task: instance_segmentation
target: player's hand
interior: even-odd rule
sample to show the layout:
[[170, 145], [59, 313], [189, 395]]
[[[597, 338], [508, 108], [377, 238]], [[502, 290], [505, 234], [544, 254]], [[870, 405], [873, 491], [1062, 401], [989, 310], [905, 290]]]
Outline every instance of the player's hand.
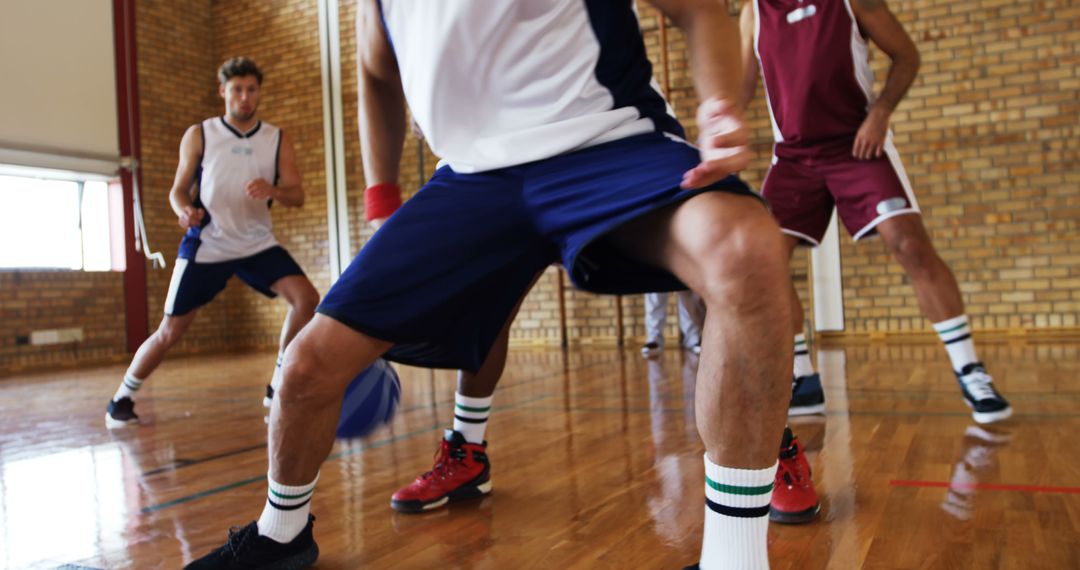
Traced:
[[749, 136], [741, 117], [734, 104], [728, 100], [708, 99], [699, 106], [697, 117], [699, 129], [699, 146], [702, 162], [694, 168], [684, 173], [681, 187], [687, 189], [704, 187], [743, 169], [749, 164], [750, 154], [748, 147]]
[[247, 183], [245, 187], [245, 192], [249, 198], [262, 200], [273, 199], [276, 188], [269, 182], [263, 178], [257, 178]]
[[383, 217], [381, 218], [373, 218], [368, 222], [376, 232], [385, 222], [389, 218]]
[[181, 228], [185, 229], [200, 227], [206, 212], [203, 209], [192, 206], [185, 206], [182, 210], [183, 213], [178, 217], [178, 222]]
[[890, 113], [876, 107], [871, 109], [868, 115], [858, 130], [853, 147], [852, 156], [863, 161], [881, 157], [884, 151], [884, 146], [888, 130]]

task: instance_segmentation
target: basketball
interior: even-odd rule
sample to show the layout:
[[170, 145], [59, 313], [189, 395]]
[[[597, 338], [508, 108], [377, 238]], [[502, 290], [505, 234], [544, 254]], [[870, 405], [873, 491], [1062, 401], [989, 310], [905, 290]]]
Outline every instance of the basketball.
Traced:
[[383, 359], [378, 359], [369, 367], [357, 375], [350, 383], [346, 390], [336, 434], [337, 438], [342, 439], [360, 438], [369, 435], [380, 427], [390, 422], [396, 411], [401, 396], [401, 387], [398, 375], [392, 366]]

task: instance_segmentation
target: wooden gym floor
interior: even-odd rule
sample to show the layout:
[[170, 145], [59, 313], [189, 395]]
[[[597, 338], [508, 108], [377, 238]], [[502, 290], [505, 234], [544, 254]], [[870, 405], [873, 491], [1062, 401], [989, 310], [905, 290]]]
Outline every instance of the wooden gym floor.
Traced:
[[[527, 569], [612, 568], [676, 569], [697, 559], [703, 510], [702, 453], [692, 411], [694, 357], [669, 349], [658, 362], [646, 362], [632, 349], [533, 350], [512, 350], [488, 432], [495, 490], [490, 497], [424, 515], [400, 515], [388, 508], [391, 492], [428, 468], [442, 428], [450, 422], [454, 388], [452, 373], [399, 367], [404, 387], [403, 405], [392, 425], [361, 444], [339, 444], [324, 467], [313, 503], [322, 568], [422, 569], [439, 568]], [[983, 344], [980, 353], [1018, 413], [1007, 425], [976, 428], [960, 398], [942, 350], [937, 345], [885, 344], [823, 348], [816, 356], [826, 384], [828, 415], [793, 422], [808, 450], [823, 508], [822, 519], [806, 526], [770, 525], [772, 568], [1080, 568], [1080, 436], [1080, 342]], [[137, 400], [143, 426], [111, 433], [103, 427], [104, 406], [124, 371], [120, 365], [0, 379], [0, 566], [11, 568], [175, 568], [224, 542], [228, 528], [257, 518], [265, 498], [265, 424], [261, 398], [275, 355], [258, 353], [169, 360], [147, 384]]]

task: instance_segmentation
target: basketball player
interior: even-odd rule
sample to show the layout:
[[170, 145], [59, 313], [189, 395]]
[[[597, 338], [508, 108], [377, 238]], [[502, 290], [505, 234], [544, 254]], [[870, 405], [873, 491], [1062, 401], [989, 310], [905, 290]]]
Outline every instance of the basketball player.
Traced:
[[[179, 165], [169, 197], [173, 209], [186, 233], [181, 243], [165, 303], [164, 316], [158, 329], [140, 346], [119, 388], [107, 406], [106, 425], [111, 428], [135, 424], [134, 395], [192, 323], [198, 308], [210, 302], [234, 275], [267, 297], [282, 296], [290, 305], [282, 330], [278, 356], [312, 316], [319, 300], [318, 293], [288, 252], [278, 244], [271, 230], [270, 204], [276, 203], [286, 207], [302, 207], [305, 197], [291, 142], [281, 129], [257, 119], [263, 74], [252, 60], [241, 57], [227, 60], [218, 71], [219, 92], [225, 103], [226, 115], [207, 119], [188, 128], [181, 142]], [[190, 191], [197, 183], [198, 189], [194, 197]]]
[[[704, 322], [704, 306], [700, 298], [692, 291], [682, 291], [676, 293], [679, 324], [682, 335], [683, 346], [695, 354], [701, 354], [701, 328]], [[645, 311], [646, 341], [640, 351], [645, 358], [655, 358], [662, 353], [664, 344], [663, 331], [666, 321], [669, 293], [646, 293], [645, 298]]]
[[[391, 508], [403, 513], [424, 513], [444, 506], [451, 502], [481, 498], [492, 491], [491, 463], [487, 451], [486, 428], [491, 415], [494, 392], [504, 370], [508, 349], [509, 329], [516, 314], [516, 308], [478, 371], [459, 370], [451, 429], [444, 430], [432, 467], [398, 490], [391, 497]], [[821, 508], [811, 478], [811, 470], [801, 443], [786, 426], [778, 457], [778, 465], [769, 514], [770, 521], [788, 524], [800, 524], [815, 521]], [[700, 354], [700, 336], [705, 314], [704, 304], [699, 296], [691, 291], [678, 291], [680, 324], [687, 346], [694, 355]], [[366, 193], [365, 212], [370, 224], [378, 229], [401, 204], [401, 192], [391, 190], [382, 194]], [[670, 293], [646, 293], [646, 320], [649, 339], [661, 339], [667, 297]], [[650, 342], [641, 349], [647, 359], [659, 354], [663, 344]], [[413, 134], [423, 141], [423, 133], [414, 120], [409, 123]], [[692, 368], [697, 371], [697, 359]]]
[[[754, 93], [759, 62], [776, 140], [772, 164], [761, 189], [782, 229], [789, 257], [797, 245], [817, 246], [824, 235], [834, 209], [855, 241], [877, 234], [908, 275], [921, 308], [945, 346], [964, 398], [978, 424], [1000, 421], [1013, 415], [1009, 403], [998, 393], [976, 353], [959, 288], [953, 274], [937, 254], [924, 227], [916, 200], [892, 139], [888, 120], [914, 80], [920, 63], [918, 49], [882, 0], [751, 0], [742, 10], [744, 81], [740, 106], [744, 111]], [[794, 390], [791, 402], [792, 413], [816, 413], [824, 410], [824, 396], [808, 352], [802, 328], [803, 310], [793, 287], [790, 294], [795, 311], [790, 316], [795, 336]], [[883, 90], [875, 96], [868, 56], [870, 40], [891, 58], [892, 63]]]
[[746, 133], [733, 101], [741, 75], [736, 24], [719, 2], [653, 0], [687, 35], [699, 97], [700, 150], [681, 140], [682, 129], [651, 84], [651, 74], [632, 1], [420, 2], [416, 0], [366, 0], [359, 5], [359, 94], [364, 167], [370, 195], [395, 194], [405, 130], [406, 99], [434, 152], [446, 162], [420, 192], [401, 207], [372, 238], [327, 295], [315, 316], [286, 351], [283, 384], [271, 410], [269, 492], [261, 519], [231, 533], [227, 543], [190, 566], [208, 568], [312, 564], [318, 555], [309, 508], [321, 465], [330, 450], [343, 391], [352, 378], [382, 353], [399, 362], [477, 370], [536, 273], [559, 257], [577, 286], [597, 293], [636, 293], [693, 288], [707, 306], [704, 346], [696, 389], [697, 424], [705, 446], [706, 504], [701, 568], [767, 568], [768, 510], [790, 386], [788, 359], [774, 356], [793, 350], [786, 323], [791, 312], [781, 234], [760, 200], [732, 174], [747, 165]]

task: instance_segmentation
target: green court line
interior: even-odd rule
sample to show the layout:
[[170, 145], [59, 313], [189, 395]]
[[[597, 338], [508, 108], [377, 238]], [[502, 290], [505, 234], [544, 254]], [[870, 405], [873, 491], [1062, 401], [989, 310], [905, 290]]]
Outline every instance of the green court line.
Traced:
[[[267, 442], [263, 441], [260, 445], [252, 446], [224, 452], [211, 456], [187, 461], [181, 464], [173, 463], [144, 472], [141, 475], [145, 477], [202, 464], [207, 462], [243, 453], [265, 448]], [[561, 376], [563, 372], [536, 376], [499, 387], [500, 393], [510, 389]], [[249, 397], [225, 400], [201, 397], [158, 397], [154, 399], [165, 401], [201, 401], [224, 402], [240, 402], [250, 400]], [[418, 411], [424, 411], [436, 409], [439, 404], [452, 404], [455, 400], [450, 399], [433, 402], [433, 404], [418, 405], [400, 409], [397, 413], [403, 416]], [[597, 366], [611, 364], [610, 360], [594, 363], [577, 368], [573, 372], [580, 372]], [[514, 404], [507, 406], [502, 406], [498, 409], [508, 409], [521, 404]], [[257, 415], [266, 415], [264, 411]], [[242, 416], [247, 418], [247, 413]]]
[[[677, 408], [663, 407], [654, 408], [640, 407], [617, 408], [613, 407], [539, 407], [532, 406], [521, 408], [522, 411], [551, 412], [600, 413], [684, 413], [691, 410], [681, 407]], [[876, 416], [923, 417], [927, 416], [940, 417], [970, 417], [970, 412], [966, 411], [948, 412], [922, 412], [914, 411], [910, 412], [890, 411], [826, 411], [823, 415], [832, 417], [853, 416]], [[1033, 412], [1031, 413], [1014, 413], [1013, 418], [1023, 418], [1031, 420], [1050, 419], [1065, 419], [1080, 418], [1080, 412]]]
[[[175, 506], [191, 502], [250, 484], [267, 480], [265, 474], [237, 481], [165, 502], [145, 507], [139, 510], [145, 514], [157, 512]], [[368, 444], [364, 444], [355, 449], [351, 449], [332, 454], [325, 461], [331, 461], [356, 454], [361, 453], [366, 450], [379, 448], [393, 443], [438, 430], [444, 427], [442, 423], [438, 423], [430, 427], [391, 437]], [[553, 397], [553, 395], [542, 395], [521, 402], [500, 407], [500, 409], [513, 409], [545, 399]]]
[[[498, 410], [519, 409], [523, 411], [546, 412], [607, 413], [686, 413], [687, 409], [683, 407], [672, 408], [666, 407], [592, 407], [536, 406], [530, 405], [563, 394], [547, 394], [528, 399], [517, 403], [498, 406]], [[264, 474], [196, 493], [173, 500], [141, 508], [141, 512], [148, 514], [211, 496], [246, 485], [267, 480]], [[856, 416], [903, 417], [970, 417], [970, 411], [944, 412], [852, 411], [844, 411], [826, 411], [824, 415], [828, 417]], [[329, 455], [326, 462], [357, 454], [369, 449], [374, 449], [444, 428], [441, 422], [430, 427], [395, 436]], [[611, 365], [615, 360], [596, 362], [575, 369], [539, 376], [500, 387], [500, 391], [561, 376], [568, 373], [575, 373], [599, 366]], [[1034, 420], [1070, 419], [1080, 417], [1080, 413], [1061, 412], [1057, 413], [1033, 413], [1015, 413], [1013, 417]], [[400, 413], [405, 413], [434, 408], [430, 404], [403, 409]], [[437, 401], [436, 404], [454, 404], [453, 400]], [[578, 398], [602, 397], [577, 395]], [[679, 398], [672, 398], [668, 401], [679, 401]]]
[[[141, 508], [141, 513], [148, 514], [175, 506], [218, 494], [239, 487], [266, 480], [266, 474], [237, 481], [162, 503]], [[329, 461], [370, 448], [380, 447], [396, 441], [407, 439], [422, 434], [429, 433], [439, 428], [439, 424], [427, 428], [388, 438], [372, 444], [363, 446], [357, 450], [351, 450], [330, 455], [326, 460]]]
[[[961, 398], [959, 391], [943, 391], [929, 392], [912, 390], [908, 391], [900, 391], [865, 389], [840, 389], [841, 396], [828, 397], [827, 400], [912, 400]], [[1010, 401], [1072, 400], [1080, 399], [1080, 393], [1074, 392], [1055, 393], [1051, 392], [1027, 393], [1008, 392], [1007, 396]], [[669, 403], [684, 402], [693, 402], [693, 396], [686, 396], [675, 393], [665, 396], [654, 397], [643, 393], [639, 394], [626, 395], [624, 399], [632, 401], [665, 402]], [[588, 394], [579, 393], [574, 395], [575, 400], [611, 400], [611, 395]]]

